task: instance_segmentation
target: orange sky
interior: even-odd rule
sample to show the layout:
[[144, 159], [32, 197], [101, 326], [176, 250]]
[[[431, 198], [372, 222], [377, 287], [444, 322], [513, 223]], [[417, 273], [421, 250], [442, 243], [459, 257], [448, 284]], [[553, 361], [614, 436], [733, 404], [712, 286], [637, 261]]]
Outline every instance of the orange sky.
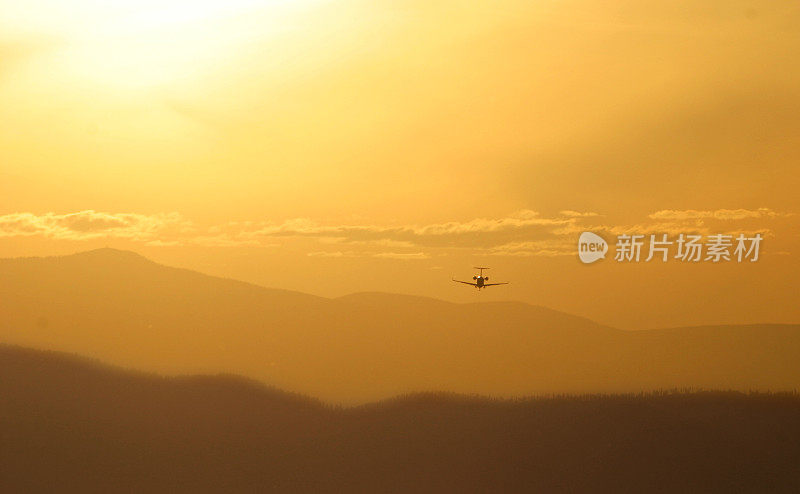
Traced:
[[[367, 290], [415, 293], [453, 300], [517, 299], [586, 316], [603, 323], [630, 328], [733, 322], [798, 322], [800, 147], [800, 9], [789, 2], [617, 2], [612, 6], [585, 1], [405, 2], [391, 6], [367, 1], [51, 1], [2, 2], [0, 8], [0, 256], [52, 255], [108, 246], [135, 250], [157, 261], [267, 285], [331, 296]], [[575, 241], [583, 229], [604, 233], [609, 241], [620, 232], [764, 232], [761, 258], [756, 263], [620, 264], [610, 258], [587, 267], [576, 260]], [[493, 266], [492, 276], [514, 284], [480, 293], [450, 282], [450, 276], [469, 277], [477, 264]]]

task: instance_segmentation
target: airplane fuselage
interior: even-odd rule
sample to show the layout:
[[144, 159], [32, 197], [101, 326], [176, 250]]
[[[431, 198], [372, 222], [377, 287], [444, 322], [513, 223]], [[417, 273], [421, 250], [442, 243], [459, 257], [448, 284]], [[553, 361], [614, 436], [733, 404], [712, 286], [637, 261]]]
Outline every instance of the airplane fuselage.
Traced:
[[494, 283], [486, 283], [490, 280], [488, 276], [483, 276], [482, 271], [490, 268], [484, 267], [474, 267], [480, 270], [480, 274], [472, 276], [473, 282], [464, 281], [453, 278], [452, 281], [469, 285], [471, 285], [479, 289], [491, 286], [508, 284], [508, 282]]

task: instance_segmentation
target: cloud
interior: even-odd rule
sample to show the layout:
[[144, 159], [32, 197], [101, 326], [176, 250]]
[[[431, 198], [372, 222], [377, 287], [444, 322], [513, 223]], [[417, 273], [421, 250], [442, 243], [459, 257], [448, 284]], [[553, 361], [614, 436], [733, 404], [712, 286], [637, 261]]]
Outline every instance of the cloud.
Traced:
[[554, 239], [545, 241], [521, 242], [508, 243], [491, 248], [487, 254], [495, 256], [530, 257], [554, 257], [575, 254], [575, 247], [571, 239]]
[[563, 216], [579, 218], [584, 217], [591, 217], [602, 216], [598, 213], [594, 212], [581, 212], [570, 210], [563, 210], [558, 213]]
[[380, 252], [382, 253], [376, 253], [371, 257], [386, 259], [411, 260], [417, 260], [428, 259], [431, 257], [427, 254], [422, 252], [410, 253]]
[[255, 238], [262, 237], [312, 237], [342, 243], [382, 245], [436, 247], [487, 247], [515, 240], [550, 237], [552, 228], [573, 224], [577, 218], [546, 218], [531, 210], [522, 210], [501, 218], [478, 218], [467, 221], [456, 221], [423, 225], [382, 226], [378, 225], [323, 225], [308, 218], [289, 219], [279, 224], [268, 224], [249, 232], [243, 232], [242, 235]]
[[485, 218], [420, 225], [366, 225], [350, 224], [326, 225], [309, 218], [292, 218], [279, 223], [246, 221], [200, 226], [184, 219], [177, 213], [140, 214], [136, 213], [112, 213], [89, 210], [63, 214], [12, 213], [0, 216], [0, 237], [39, 236], [62, 240], [85, 240], [97, 238], [119, 238], [163, 247], [187, 245], [210, 247], [233, 247], [246, 246], [273, 247], [279, 245], [279, 239], [299, 238], [312, 239], [325, 250], [306, 252], [308, 257], [349, 258], [354, 257], [403, 260], [429, 259], [435, 249], [465, 249], [484, 255], [522, 257], [549, 257], [574, 255], [577, 236], [581, 231], [592, 231], [609, 239], [622, 234], [667, 234], [673, 236], [681, 234], [744, 233], [760, 233], [765, 237], [774, 236], [770, 228], [751, 224], [747, 230], [733, 229], [733, 220], [788, 217], [791, 213], [780, 213], [768, 208], [753, 209], [679, 210], [661, 210], [647, 215], [645, 221], [628, 224], [598, 222], [599, 213], [564, 210], [554, 217], [543, 217], [538, 212], [526, 209], [498, 218]]
[[277, 245], [242, 236], [238, 225], [212, 226], [208, 228], [199, 228], [186, 220], [178, 213], [160, 213], [152, 214], [99, 212], [94, 210], [87, 210], [72, 213], [58, 214], [52, 212], [37, 214], [28, 212], [7, 214], [0, 216], [0, 237], [39, 236], [60, 240], [84, 241], [99, 238], [114, 238], [142, 242], [150, 246], [174, 246], [190, 244], [211, 247], [228, 247], [248, 245], [258, 245], [263, 247]]
[[409, 241], [401, 241], [389, 239], [381, 239], [365, 241], [352, 240], [345, 237], [319, 237], [318, 239], [321, 243], [332, 244], [341, 244], [365, 246], [380, 247], [393, 248], [397, 249], [414, 248], [415, 244]]
[[678, 235], [682, 233], [689, 234], [699, 234], [704, 235], [710, 233], [710, 229], [701, 221], [684, 221], [686, 222], [674, 221], [671, 222], [666, 221], [662, 222], [642, 223], [628, 225], [610, 225], [598, 227], [595, 231], [602, 231], [615, 236], [625, 234], [631, 235], [634, 234], [661, 234]]
[[760, 208], [755, 210], [741, 209], [728, 209], [706, 210], [661, 210], [649, 215], [650, 219], [667, 220], [713, 219], [720, 220], [740, 220], [754, 218], [770, 218], [791, 216], [791, 213], [780, 213], [768, 208]]
[[149, 246], [162, 247], [169, 247], [182, 245], [180, 241], [175, 240], [167, 241], [157, 239], [149, 241], [145, 244]]
[[335, 258], [354, 257], [358, 257], [357, 253], [350, 251], [345, 252], [341, 251], [317, 251], [313, 252], [310, 252], [305, 255], [312, 257]]
[[366, 257], [370, 257], [382, 259], [409, 260], [418, 260], [431, 258], [428, 254], [421, 252], [406, 253], [388, 252], [383, 252], [373, 253], [366, 251], [362, 252], [346, 251], [316, 251], [305, 254], [310, 257], [335, 258], [345, 258]]
[[0, 216], [0, 237], [28, 236], [39, 235], [56, 239], [85, 240], [102, 237], [123, 238], [142, 241], [155, 240], [160, 233], [169, 227], [181, 224], [183, 220], [178, 213], [161, 213], [150, 215], [131, 213], [109, 213], [86, 210], [78, 212], [63, 214], [47, 213], [39, 215], [31, 213], [13, 213]]

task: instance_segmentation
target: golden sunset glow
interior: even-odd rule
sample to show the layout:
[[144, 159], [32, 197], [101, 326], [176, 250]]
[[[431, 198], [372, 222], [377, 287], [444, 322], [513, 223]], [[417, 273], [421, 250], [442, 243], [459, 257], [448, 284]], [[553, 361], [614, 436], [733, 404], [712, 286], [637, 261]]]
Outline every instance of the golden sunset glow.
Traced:
[[800, 4], [793, 0], [0, 0], [0, 492], [447, 493], [800, 492], [800, 124]]
[[[696, 5], [655, 2], [647, 8], [632, 0], [604, 9], [589, 2], [401, 3], [302, 1], [72, 1], [0, 2], [0, 156], [4, 194], [0, 251], [5, 256], [68, 253], [107, 245], [142, 252], [153, 259], [231, 277], [331, 296], [366, 290], [400, 291], [468, 301], [475, 297], [447, 284], [474, 264], [492, 265], [517, 282], [483, 298], [514, 299], [555, 307], [628, 328], [739, 320], [791, 322], [800, 314], [785, 290], [787, 277], [798, 279], [797, 202], [800, 116], [797, 12], [786, 5], [719, 2]], [[764, 254], [757, 266], [614, 265], [582, 266], [574, 257], [577, 233], [592, 229], [612, 235], [625, 231], [765, 232]], [[690, 301], [723, 287], [735, 304], [718, 299], [699, 314]], [[666, 291], [661, 281], [665, 276], [682, 289]], [[609, 307], [608, 300], [622, 300], [627, 310]], [[646, 289], [624, 292], [636, 279]], [[71, 231], [72, 217], [85, 229]], [[597, 296], [595, 282], [609, 288]]]

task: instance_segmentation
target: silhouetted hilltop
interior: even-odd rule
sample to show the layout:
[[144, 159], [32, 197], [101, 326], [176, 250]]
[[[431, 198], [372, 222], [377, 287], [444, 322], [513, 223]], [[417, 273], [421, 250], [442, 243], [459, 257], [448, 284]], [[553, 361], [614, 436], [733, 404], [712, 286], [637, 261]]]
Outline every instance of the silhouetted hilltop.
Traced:
[[33, 287], [45, 290], [74, 290], [84, 294], [101, 295], [104, 290], [125, 295], [149, 288], [157, 292], [176, 290], [183, 292], [191, 288], [193, 296], [209, 296], [208, 289], [221, 296], [237, 296], [246, 294], [252, 290], [278, 298], [279, 302], [305, 303], [324, 302], [324, 298], [293, 291], [267, 288], [240, 281], [210, 276], [191, 270], [166, 266], [154, 262], [134, 252], [110, 248], [101, 248], [64, 256], [0, 259], [0, 271], [8, 280], [3, 286], [13, 286], [14, 281], [22, 284], [17, 288]]
[[447, 391], [502, 396], [554, 393], [619, 392], [690, 387], [750, 390], [794, 390], [800, 383], [800, 325], [751, 325], [624, 332], [553, 310], [516, 302], [456, 304], [428, 298], [382, 293], [361, 293], [333, 299], [268, 288], [160, 265], [130, 252], [102, 249], [65, 257], [0, 259], [0, 341], [45, 349], [54, 349], [96, 357], [112, 363], [162, 373], [234, 373], [334, 402], [359, 403], [416, 391]]
[[502, 401], [448, 394], [415, 394], [349, 409], [331, 408], [307, 398], [274, 390], [234, 376], [161, 377], [106, 367], [88, 359], [0, 345], [0, 486], [4, 492], [643, 492], [796, 492], [800, 487], [800, 397], [793, 394], [748, 394], [722, 392], [566, 397]]
[[[107, 247], [104, 247], [80, 252], [66, 256], [57, 256], [61, 258], [71, 258], [74, 260], [87, 259], [91, 259], [95, 261], [111, 263], [122, 263], [137, 262], [151, 264], [155, 264], [154, 262], [135, 252]], [[53, 259], [52, 258], [43, 258], [45, 259]]]

